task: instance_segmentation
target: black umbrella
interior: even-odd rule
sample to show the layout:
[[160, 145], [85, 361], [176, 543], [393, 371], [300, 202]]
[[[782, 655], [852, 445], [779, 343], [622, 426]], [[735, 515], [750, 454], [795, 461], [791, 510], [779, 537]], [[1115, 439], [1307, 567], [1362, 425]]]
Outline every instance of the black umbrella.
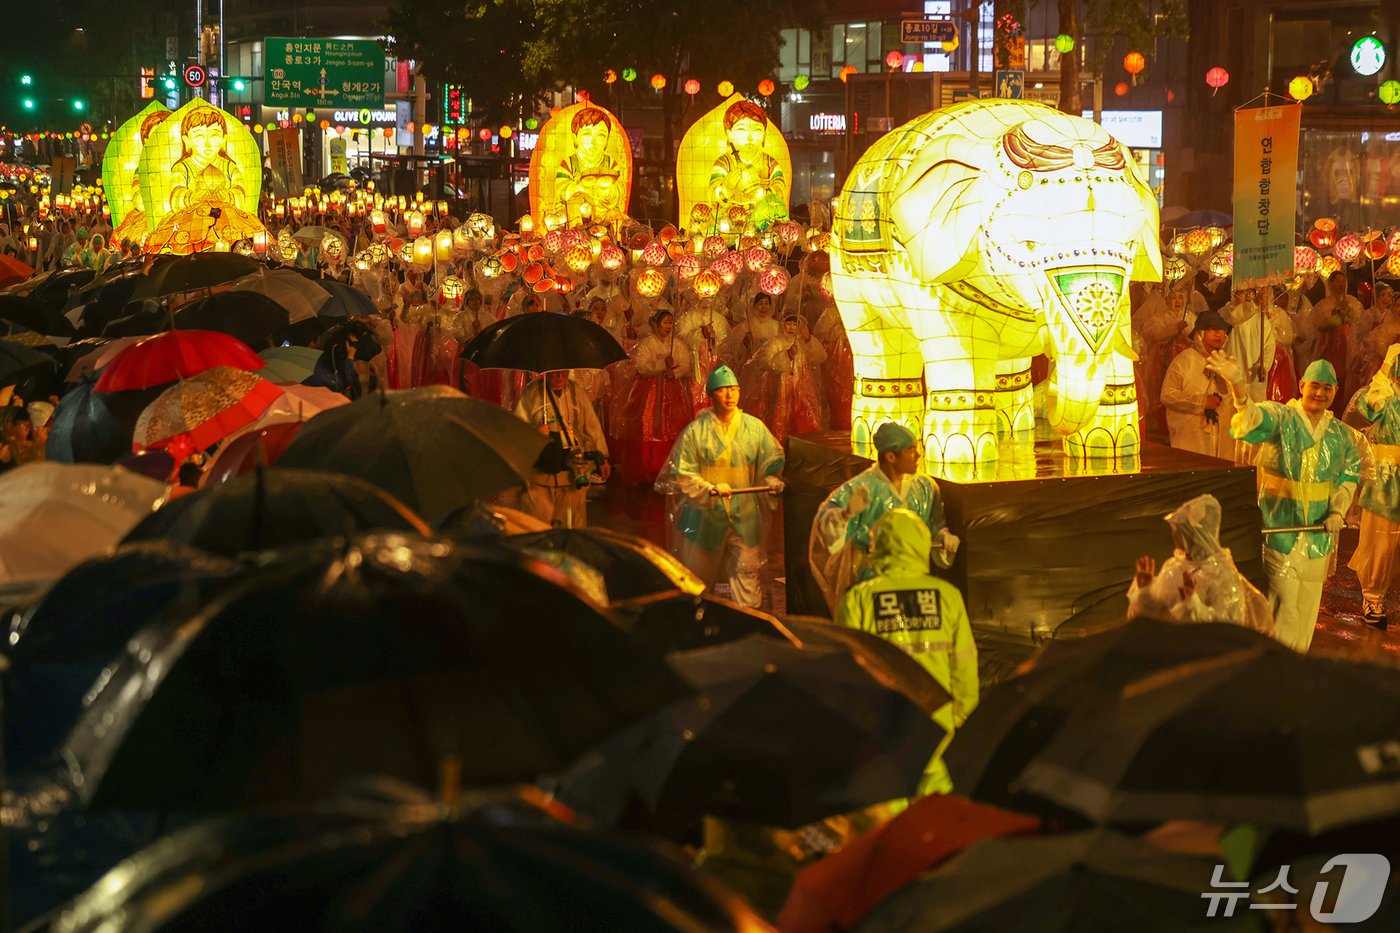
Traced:
[[[144, 264], [140, 262], [126, 262], [110, 268], [100, 276], [70, 295], [64, 311], [66, 316], [75, 308], [81, 306], [82, 310], [75, 323], [80, 333], [91, 334], [100, 334], [107, 323], [128, 313], [126, 307], [136, 287], [144, 281]], [[159, 259], [167, 261], [175, 257], [164, 256]]]
[[182, 256], [154, 267], [141, 284], [133, 291], [132, 299], [137, 300], [214, 287], [229, 282], [262, 268], [255, 260], [233, 253], [206, 252]]
[[163, 332], [170, 327], [170, 313], [156, 305], [128, 305], [126, 309], [130, 313], [107, 321], [102, 328], [101, 336], [111, 338], [129, 336], [144, 336]]
[[8, 340], [0, 340], [0, 387], [17, 384], [28, 377], [55, 370], [55, 362], [52, 357], [31, 347]]
[[105, 393], [95, 391], [95, 380], [85, 380], [63, 395], [53, 416], [47, 446], [47, 459], [68, 463], [113, 463], [130, 452], [135, 424], [142, 411], [169, 386], [161, 385], [147, 389]]
[[125, 536], [124, 543], [164, 540], [200, 548], [231, 557], [245, 553], [332, 537], [350, 537], [373, 530], [429, 533], [429, 529], [405, 507], [374, 485], [345, 475], [307, 470], [275, 468], [260, 469], [174, 500], [141, 521]]
[[681, 857], [651, 844], [578, 829], [567, 814], [519, 793], [470, 798], [461, 809], [420, 801], [398, 804], [391, 800], [337, 800], [308, 813], [252, 815], [195, 824], [133, 856], [60, 913], [53, 928], [68, 933], [142, 929], [212, 933], [249, 930], [371, 930], [377, 933], [423, 933], [427, 931], [549, 931], [667, 933], [717, 933], [765, 928], [743, 901], [690, 868]]
[[511, 413], [444, 387], [423, 388], [365, 396], [347, 405], [321, 412], [308, 422], [278, 461], [279, 466], [322, 470], [355, 476], [377, 484], [431, 522], [467, 503], [525, 483], [546, 439]]
[[567, 315], [542, 312], [534, 312], [510, 316], [485, 328], [463, 348], [460, 357], [482, 368], [506, 368], [538, 372], [585, 368], [600, 369], [628, 358], [626, 352], [608, 330], [592, 321]]
[[1259, 915], [1240, 904], [1228, 918], [1221, 912], [1208, 918], [1205, 894], [1220, 889], [1212, 883], [1214, 868], [1211, 862], [1162, 851], [1140, 840], [1102, 830], [1041, 837], [1002, 837], [977, 841], [962, 854], [890, 895], [859, 923], [861, 933], [889, 931], [1036, 931], [1040, 933], [1111, 931], [1178, 933], [1182, 931], [1261, 931]]
[[690, 690], [662, 659], [640, 648], [580, 598], [537, 575], [527, 559], [409, 536], [387, 535], [300, 548], [274, 560], [184, 619], [154, 625], [133, 638], [67, 740], [64, 755], [88, 805], [199, 810], [320, 796], [348, 778], [375, 772], [433, 787], [445, 761], [460, 761], [463, 782], [476, 785], [526, 780], [560, 769], [585, 749]]
[[14, 772], [24, 772], [39, 764], [61, 744], [77, 717], [82, 699], [107, 665], [137, 631], [164, 611], [192, 610], [242, 568], [238, 564], [192, 548], [164, 543], [148, 543], [123, 547], [111, 556], [87, 561], [65, 574], [32, 606], [16, 614], [11, 622], [5, 655], [11, 664], [0, 682], [4, 692], [6, 768]]
[[560, 529], [508, 537], [503, 541], [508, 546], [527, 551], [556, 551], [578, 559], [603, 575], [609, 599], [613, 602], [664, 593], [673, 594], [678, 591], [695, 595], [704, 591], [704, 583], [668, 552], [641, 538], [607, 529], [594, 527], [582, 529]]
[[346, 318], [356, 316], [373, 316], [379, 313], [369, 296], [364, 292], [350, 285], [328, 278], [315, 279], [316, 284], [330, 294], [331, 298], [317, 309], [317, 316], [327, 318]]
[[579, 763], [564, 779], [563, 799], [568, 803], [576, 792], [594, 794], [600, 782], [634, 787], [652, 812], [669, 816], [710, 814], [761, 824], [792, 827], [914, 793], [944, 731], [932, 719], [933, 708], [924, 707], [899, 685], [876, 678], [846, 650], [818, 647], [800, 648], [779, 639], [748, 637], [727, 644], [671, 655], [671, 663], [699, 689], [698, 697], [671, 704]]
[[1021, 778], [1027, 789], [1103, 823], [1138, 824], [1190, 819], [1227, 823], [1251, 823], [1311, 833], [1364, 823], [1400, 813], [1400, 773], [1393, 750], [1400, 731], [1400, 671], [1370, 665], [1258, 647], [1188, 664], [1127, 686], [1115, 702], [1071, 716], [1054, 739], [1026, 768]]
[[174, 326], [184, 329], [198, 329], [219, 331], [233, 335], [255, 350], [261, 350], [269, 345], [269, 336], [290, 326], [289, 314], [280, 304], [265, 296], [251, 291], [224, 291], [201, 298], [182, 307], [174, 313]]
[[619, 624], [640, 642], [655, 650], [667, 653], [691, 650], [725, 644], [753, 635], [784, 639], [787, 635], [776, 618], [766, 613], [741, 607], [730, 601], [707, 594], [675, 594], [633, 600], [615, 607]]
[[975, 710], [958, 730], [943, 757], [957, 792], [1001, 806], [1045, 811], [1041, 801], [1030, 799], [1018, 781], [1025, 766], [1052, 741], [1067, 718], [1077, 711], [1112, 703], [1124, 687], [1147, 676], [1184, 664], [1256, 648], [1288, 651], [1272, 639], [1240, 626], [1221, 624], [1184, 625], [1142, 618], [1083, 636], [1050, 642], [1031, 661], [1027, 670], [984, 691]]

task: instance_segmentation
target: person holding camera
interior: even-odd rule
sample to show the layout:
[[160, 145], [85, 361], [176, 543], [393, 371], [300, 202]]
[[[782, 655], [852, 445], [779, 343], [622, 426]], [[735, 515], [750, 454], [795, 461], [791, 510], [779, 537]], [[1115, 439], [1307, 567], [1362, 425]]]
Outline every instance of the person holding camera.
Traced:
[[606, 438], [588, 395], [572, 378], [569, 369], [546, 372], [527, 385], [514, 409], [516, 415], [532, 425], [550, 439], [536, 463], [529, 486], [522, 500], [523, 511], [557, 527], [580, 528], [586, 526], [586, 492], [593, 482], [605, 483], [611, 474]]

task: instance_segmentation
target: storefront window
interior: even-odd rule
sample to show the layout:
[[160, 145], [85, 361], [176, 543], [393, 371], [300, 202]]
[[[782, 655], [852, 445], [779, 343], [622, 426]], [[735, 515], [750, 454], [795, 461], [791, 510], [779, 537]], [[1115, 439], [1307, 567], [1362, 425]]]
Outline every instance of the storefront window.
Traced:
[[1378, 7], [1375, 3], [1360, 4], [1336, 2], [1295, 9], [1278, 10], [1274, 13], [1269, 81], [1273, 87], [1284, 88], [1296, 76], [1312, 77], [1317, 88], [1308, 105], [1362, 105], [1373, 103], [1377, 81], [1374, 75], [1359, 75], [1351, 63], [1351, 50], [1359, 38], [1375, 35], [1393, 55], [1396, 37], [1388, 33], [1385, 17], [1377, 17]]
[[1344, 131], [1304, 129], [1301, 135], [1300, 168], [1299, 229], [1307, 229], [1318, 217], [1335, 217], [1343, 231], [1370, 228], [1380, 230], [1400, 223], [1400, 132]]

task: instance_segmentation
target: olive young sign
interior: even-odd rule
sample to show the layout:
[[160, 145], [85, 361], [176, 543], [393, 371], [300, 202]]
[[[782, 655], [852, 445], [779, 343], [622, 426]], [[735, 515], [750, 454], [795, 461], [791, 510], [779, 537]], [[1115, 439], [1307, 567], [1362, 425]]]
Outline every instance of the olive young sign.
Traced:
[[270, 105], [288, 105], [296, 107], [326, 106], [344, 108], [383, 108], [385, 57], [378, 41], [319, 38], [269, 37], [264, 40], [265, 84], [265, 102]]

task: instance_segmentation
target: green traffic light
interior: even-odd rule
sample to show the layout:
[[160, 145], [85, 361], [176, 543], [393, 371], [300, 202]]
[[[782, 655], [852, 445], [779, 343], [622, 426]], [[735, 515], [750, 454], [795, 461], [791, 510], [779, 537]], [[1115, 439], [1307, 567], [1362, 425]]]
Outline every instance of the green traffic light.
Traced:
[[232, 89], [237, 92], [242, 92], [246, 90], [246, 83], [244, 79], [240, 78], [235, 78], [232, 82]]
[[25, 98], [22, 103], [25, 110], [34, 110], [36, 105], [34, 99], [30, 98]]
[[20, 78], [21, 84], [27, 86], [32, 85], [33, 81], [31, 75], [27, 74], [22, 74]]
[[85, 109], [85, 102], [80, 99], [76, 99], [72, 102], [72, 106], [74, 110], [80, 112]]
[[176, 83], [173, 78], [168, 76], [162, 79], [162, 84], [167, 91], [174, 91], [176, 87]]

